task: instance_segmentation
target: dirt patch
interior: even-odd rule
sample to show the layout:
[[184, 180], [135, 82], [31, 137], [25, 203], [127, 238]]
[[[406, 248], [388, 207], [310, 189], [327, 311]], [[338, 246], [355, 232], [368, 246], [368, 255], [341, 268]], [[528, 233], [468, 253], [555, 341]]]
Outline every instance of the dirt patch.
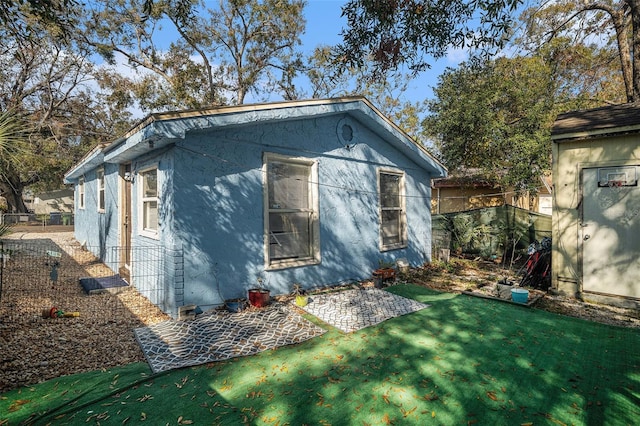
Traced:
[[[8, 303], [3, 298], [0, 307], [0, 393], [22, 386], [26, 386], [57, 377], [137, 362], [145, 362], [144, 356], [134, 337], [132, 329], [157, 323], [169, 318], [132, 289], [115, 295], [107, 293], [91, 296], [85, 295], [78, 283], [78, 278], [86, 276], [99, 276], [105, 273], [104, 266], [90, 254], [82, 250], [70, 232], [50, 232], [44, 233], [16, 232], [8, 238], [23, 240], [46, 240], [68, 249], [60, 261], [65, 263], [62, 270], [66, 271], [53, 290], [50, 281], [39, 282], [31, 278], [28, 265], [11, 278], [12, 284], [30, 289], [29, 296], [38, 300], [23, 300], [24, 306], [15, 301]], [[490, 262], [454, 259], [448, 264], [435, 262], [427, 267], [416, 269], [403, 278], [407, 281], [441, 291], [458, 293], [468, 291], [490, 292], [497, 281], [514, 275]], [[640, 327], [640, 311], [585, 303], [541, 292], [543, 297], [534, 305], [534, 309], [542, 309], [561, 314], [624, 327]], [[78, 311], [81, 316], [69, 318], [42, 318], [41, 311], [52, 306], [54, 299], [50, 294], [51, 290], [57, 291], [58, 301], [61, 291], [65, 291], [62, 308]], [[42, 307], [35, 315], [33, 306]]]

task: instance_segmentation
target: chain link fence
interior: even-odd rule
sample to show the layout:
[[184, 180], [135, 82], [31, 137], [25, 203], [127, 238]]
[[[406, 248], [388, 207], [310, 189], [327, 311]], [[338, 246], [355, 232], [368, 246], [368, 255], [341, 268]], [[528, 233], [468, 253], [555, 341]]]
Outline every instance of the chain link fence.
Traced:
[[73, 213], [63, 212], [53, 212], [46, 214], [22, 213], [10, 213], [0, 214], [0, 225], [31, 226], [38, 226], [42, 227], [51, 226], [70, 226], [74, 225], [74, 217]]

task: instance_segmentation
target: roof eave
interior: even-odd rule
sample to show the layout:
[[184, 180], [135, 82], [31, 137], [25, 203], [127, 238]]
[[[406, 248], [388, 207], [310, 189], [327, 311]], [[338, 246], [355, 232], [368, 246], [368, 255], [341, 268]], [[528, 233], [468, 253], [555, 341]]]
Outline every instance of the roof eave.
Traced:
[[82, 176], [88, 171], [97, 167], [104, 162], [104, 145], [99, 145], [84, 156], [82, 160], [75, 165], [75, 166], [65, 173], [63, 180], [64, 184], [73, 184]]
[[556, 143], [564, 141], [589, 139], [606, 136], [621, 135], [635, 133], [640, 133], [640, 124], [637, 125], [633, 125], [620, 127], [598, 128], [600, 129], [583, 130], [572, 132], [560, 133], [551, 135], [551, 140]]

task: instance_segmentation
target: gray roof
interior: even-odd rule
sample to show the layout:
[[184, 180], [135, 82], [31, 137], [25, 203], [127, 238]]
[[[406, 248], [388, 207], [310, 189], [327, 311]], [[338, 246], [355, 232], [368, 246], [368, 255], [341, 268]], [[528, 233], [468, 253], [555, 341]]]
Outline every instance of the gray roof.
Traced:
[[557, 117], [552, 129], [551, 136], [552, 140], [556, 141], [570, 139], [578, 139], [604, 135], [608, 134], [640, 132], [640, 103], [625, 103], [627, 104], [614, 105], [591, 109], [574, 111], [561, 114]]

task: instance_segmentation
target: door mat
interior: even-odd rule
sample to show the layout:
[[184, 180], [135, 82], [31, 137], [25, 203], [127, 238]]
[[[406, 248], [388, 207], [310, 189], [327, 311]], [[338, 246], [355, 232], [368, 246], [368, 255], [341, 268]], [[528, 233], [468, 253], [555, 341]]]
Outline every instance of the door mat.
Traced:
[[128, 287], [130, 285], [118, 274], [106, 277], [90, 277], [80, 278], [79, 282], [83, 289], [88, 294], [96, 294], [106, 292], [116, 293]]
[[367, 288], [365, 289], [354, 289], [312, 296], [309, 297], [307, 305], [301, 308], [328, 324], [344, 332], [348, 333], [356, 331], [366, 327], [378, 324], [386, 320], [421, 310], [430, 306], [425, 304], [375, 288]]
[[134, 334], [151, 368], [154, 373], [182, 367], [191, 366], [243, 356], [252, 355], [270, 349], [302, 342], [325, 333], [326, 331], [300, 316], [288, 306], [280, 304], [274, 304], [262, 309], [251, 309], [236, 313], [224, 311], [213, 311], [205, 313], [190, 321], [169, 320], [147, 327], [134, 329]]

